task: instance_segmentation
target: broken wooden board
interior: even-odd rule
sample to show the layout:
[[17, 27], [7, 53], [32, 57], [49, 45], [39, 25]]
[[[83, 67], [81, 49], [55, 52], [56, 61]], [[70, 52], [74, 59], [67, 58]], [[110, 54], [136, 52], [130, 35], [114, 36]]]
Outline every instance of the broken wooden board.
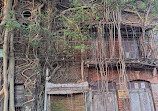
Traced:
[[47, 94], [66, 94], [81, 93], [89, 91], [88, 90], [88, 82], [77, 83], [65, 84], [57, 84], [49, 83], [50, 82], [46, 83], [46, 87], [47, 89], [46, 90]]

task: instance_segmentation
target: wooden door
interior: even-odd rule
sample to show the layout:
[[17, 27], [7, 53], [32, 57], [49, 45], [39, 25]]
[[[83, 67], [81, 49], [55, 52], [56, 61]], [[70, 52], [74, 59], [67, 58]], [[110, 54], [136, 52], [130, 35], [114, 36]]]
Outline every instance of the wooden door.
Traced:
[[143, 82], [136, 82], [133, 84], [135, 84], [130, 91], [130, 105], [131, 103], [130, 107], [131, 111], [155, 111], [154, 108], [152, 97], [151, 91], [147, 83]]
[[109, 94], [105, 93], [104, 94], [98, 93], [93, 95], [93, 100], [92, 98], [93, 106], [93, 111], [118, 111], [118, 107], [117, 102], [116, 93], [112, 92], [107, 93]]
[[[108, 83], [105, 81], [97, 81], [92, 83], [91, 82], [92, 94], [92, 108], [93, 110], [91, 111], [118, 111], [118, 106], [116, 92], [116, 84], [111, 82], [111, 83], [106, 84]], [[106, 86], [108, 85], [108, 92], [106, 92]]]

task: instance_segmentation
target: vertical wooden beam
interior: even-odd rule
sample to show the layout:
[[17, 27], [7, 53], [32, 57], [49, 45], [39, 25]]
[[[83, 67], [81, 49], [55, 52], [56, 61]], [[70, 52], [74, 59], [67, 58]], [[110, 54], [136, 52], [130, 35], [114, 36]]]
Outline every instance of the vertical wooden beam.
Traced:
[[50, 101], [48, 102], [46, 103], [48, 103], [47, 110], [47, 111], [51, 111], [51, 105], [50, 96], [52, 95], [49, 94], [47, 98], [49, 99], [46, 101]]
[[87, 93], [86, 91], [85, 97], [86, 95], [85, 99], [86, 98], [85, 102], [86, 101], [85, 105], [86, 103], [86, 111], [93, 111], [93, 107], [92, 98], [92, 92], [91, 87]]
[[47, 85], [49, 78], [48, 80], [49, 76], [48, 78], [49, 74], [49, 71], [47, 67], [46, 72], [46, 76], [45, 89], [45, 94], [44, 107], [44, 111], [47, 111]]

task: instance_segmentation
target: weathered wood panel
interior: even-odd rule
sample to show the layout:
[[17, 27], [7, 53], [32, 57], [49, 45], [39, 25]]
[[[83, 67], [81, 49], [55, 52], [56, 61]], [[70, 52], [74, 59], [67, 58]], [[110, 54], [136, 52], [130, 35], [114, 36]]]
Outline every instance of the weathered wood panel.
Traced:
[[158, 84], [157, 83], [155, 84], [151, 84], [151, 86], [153, 97], [154, 102], [156, 111], [158, 111]]
[[105, 93], [104, 94], [103, 96], [101, 93], [93, 95], [93, 111], [118, 111], [118, 107], [117, 102], [116, 94], [112, 92], [107, 93], [109, 94]]
[[155, 111], [153, 102], [152, 97], [152, 95], [150, 89], [149, 83], [144, 81], [134, 81], [130, 83], [130, 97], [131, 107], [131, 111]]
[[131, 111], [156, 111], [154, 109], [153, 102], [151, 97], [151, 93], [148, 89], [148, 91], [142, 90], [135, 90], [130, 92], [131, 107]]
[[[117, 97], [116, 94], [116, 84], [111, 82], [107, 84], [107, 82], [105, 81], [95, 81], [97, 82], [93, 82], [91, 83], [92, 93], [92, 107], [93, 111], [118, 111]], [[107, 91], [106, 88], [108, 85], [108, 91], [110, 92], [105, 92]]]
[[85, 111], [85, 101], [84, 94], [75, 94], [73, 95], [52, 95], [51, 98], [51, 111]]
[[46, 89], [48, 95], [49, 94], [68, 94], [79, 93], [86, 92], [88, 89], [88, 82], [82, 82], [84, 83], [79, 83], [73, 84], [75, 83], [71, 84], [59, 84], [47, 83], [46, 85], [47, 91]]

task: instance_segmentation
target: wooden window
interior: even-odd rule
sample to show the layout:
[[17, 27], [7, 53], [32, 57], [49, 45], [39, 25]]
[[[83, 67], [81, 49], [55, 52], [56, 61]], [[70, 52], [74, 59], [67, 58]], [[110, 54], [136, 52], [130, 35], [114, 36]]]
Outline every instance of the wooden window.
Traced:
[[136, 59], [140, 58], [141, 53], [140, 50], [140, 42], [139, 44], [140, 40], [140, 36], [142, 35], [142, 31], [141, 27], [134, 27], [126, 25], [122, 25], [121, 28], [121, 34], [123, 42], [124, 52], [125, 58], [130, 59]]
[[22, 84], [19, 84], [15, 85], [15, 105], [17, 106], [21, 105], [24, 101], [25, 98], [24, 93], [24, 85]]
[[92, 26], [93, 27], [89, 30], [91, 38], [92, 38], [91, 47], [92, 45], [92, 57], [95, 59], [99, 57], [101, 55], [99, 55], [101, 50], [104, 51], [104, 58], [109, 58], [110, 56], [109, 41], [109, 30], [106, 26], [106, 29], [104, 26], [104, 29], [102, 24], [101, 27], [102, 28], [98, 28], [94, 26], [96, 25]]
[[136, 59], [140, 58], [140, 52], [139, 47], [139, 43], [137, 38], [123, 38], [124, 41], [123, 42], [124, 48], [125, 58], [130, 59]]

